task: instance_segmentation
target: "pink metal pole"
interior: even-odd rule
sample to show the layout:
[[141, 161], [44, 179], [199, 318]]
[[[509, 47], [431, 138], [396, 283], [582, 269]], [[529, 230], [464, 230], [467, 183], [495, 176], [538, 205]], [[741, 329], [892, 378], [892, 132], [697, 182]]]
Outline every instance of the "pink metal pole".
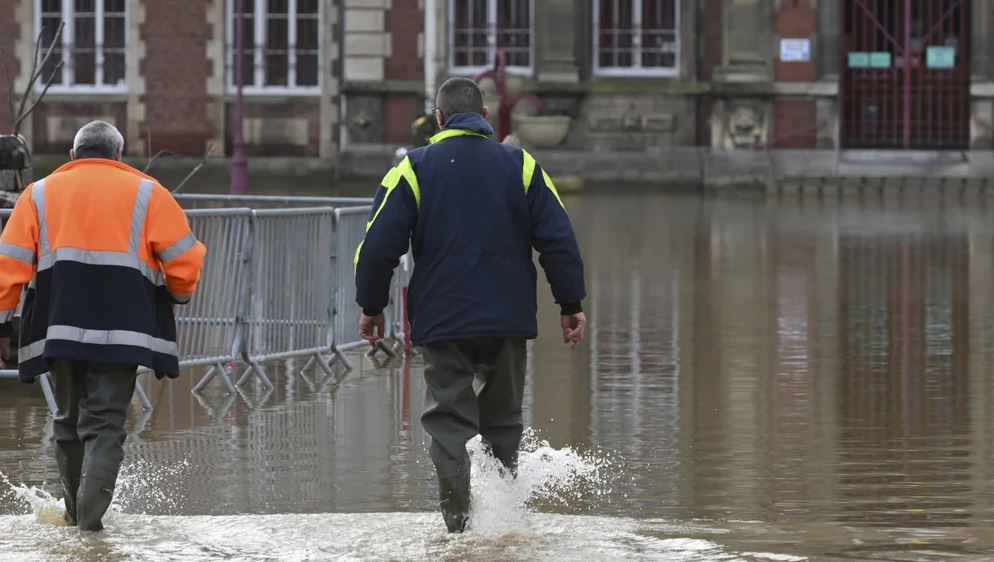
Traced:
[[247, 193], [246, 174], [247, 163], [243, 130], [244, 108], [243, 88], [244, 82], [244, 11], [243, 0], [236, 0], [237, 20], [235, 32], [236, 52], [235, 61], [236, 99], [235, 114], [233, 130], [233, 150], [231, 166], [230, 193], [239, 195]]
[[912, 13], [912, 0], [905, 0], [904, 5], [904, 78], [903, 131], [904, 135], [903, 144], [905, 149], [911, 148], [911, 88], [912, 84], [911, 75], [912, 62], [911, 41]]

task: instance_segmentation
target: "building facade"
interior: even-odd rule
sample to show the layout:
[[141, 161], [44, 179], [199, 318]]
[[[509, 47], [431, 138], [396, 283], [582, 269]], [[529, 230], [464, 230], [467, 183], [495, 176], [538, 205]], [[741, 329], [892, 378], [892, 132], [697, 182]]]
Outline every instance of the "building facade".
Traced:
[[[231, 151], [234, 113], [236, 1], [241, 1], [244, 42], [245, 137], [250, 154], [336, 161], [345, 155], [381, 151], [410, 142], [410, 124], [430, 106], [431, 92], [448, 75], [475, 76], [494, 66], [499, 53], [505, 58], [511, 90], [532, 93], [541, 100], [541, 113], [571, 117], [564, 150], [654, 152], [675, 147], [857, 149], [989, 149], [992, 145], [991, 123], [994, 116], [994, 59], [991, 47], [994, 2], [982, 0], [0, 0], [0, 53], [18, 92], [27, 87], [37, 35], [50, 43], [60, 21], [66, 23], [52, 58], [64, 60], [46, 97], [24, 129], [37, 153], [63, 153], [78, 125], [95, 117], [113, 121], [125, 133], [129, 154], [140, 155], [153, 149], [197, 156], [210, 142]], [[522, 116], [537, 111], [527, 100], [514, 110]], [[0, 88], [0, 108], [7, 108], [8, 88]], [[10, 127], [6, 111], [0, 111], [0, 131]], [[499, 105], [488, 87], [489, 103]], [[45, 77], [56, 70], [50, 61]]]

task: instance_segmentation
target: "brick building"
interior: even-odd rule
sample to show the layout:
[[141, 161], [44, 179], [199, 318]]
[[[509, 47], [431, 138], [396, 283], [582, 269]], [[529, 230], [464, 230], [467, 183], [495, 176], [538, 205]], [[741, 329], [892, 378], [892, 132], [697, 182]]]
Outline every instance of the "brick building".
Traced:
[[[246, 138], [251, 154], [310, 157], [333, 162], [345, 155], [379, 151], [409, 142], [409, 123], [425, 109], [425, 96], [447, 75], [475, 75], [491, 66], [498, 49], [504, 52], [515, 87], [539, 96], [544, 112], [572, 117], [564, 148], [593, 151], [654, 152], [672, 147], [889, 148], [990, 149], [994, 91], [991, 43], [994, 5], [980, 0], [243, 0], [246, 36]], [[62, 153], [79, 123], [98, 116], [115, 122], [125, 134], [130, 154], [144, 154], [149, 136], [154, 148], [199, 155], [208, 141], [232, 149], [234, 0], [0, 0], [0, 49], [19, 90], [26, 85], [36, 33], [50, 34], [61, 20], [67, 24], [58, 49], [66, 64], [25, 131], [38, 153]], [[0, 109], [7, 106], [7, 87], [0, 88]], [[0, 110], [0, 131], [9, 127], [6, 112]]]

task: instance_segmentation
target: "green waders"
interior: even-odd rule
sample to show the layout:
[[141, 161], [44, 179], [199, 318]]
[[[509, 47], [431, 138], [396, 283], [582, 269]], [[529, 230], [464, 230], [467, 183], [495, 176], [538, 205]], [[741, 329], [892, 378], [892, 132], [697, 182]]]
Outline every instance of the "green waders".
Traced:
[[124, 427], [128, 407], [135, 389], [137, 367], [133, 365], [117, 365], [99, 364], [73, 359], [56, 359], [52, 365], [53, 389], [58, 410], [54, 420], [55, 454], [65, 492], [66, 520], [71, 525], [78, 525], [82, 530], [98, 531], [103, 528], [101, 520], [110, 505], [120, 465], [123, 459], [123, 444], [126, 438]]
[[[431, 343], [423, 346], [427, 387], [426, 408], [421, 420], [426, 431], [431, 437], [430, 454], [436, 469], [439, 481], [440, 505], [449, 532], [463, 532], [469, 515], [470, 501], [470, 460], [464, 445], [478, 433], [492, 454], [511, 474], [516, 471], [518, 453], [522, 432], [522, 404], [527, 350], [524, 338], [478, 338], [474, 339]], [[478, 396], [474, 390], [473, 384], [478, 375], [486, 384]]]

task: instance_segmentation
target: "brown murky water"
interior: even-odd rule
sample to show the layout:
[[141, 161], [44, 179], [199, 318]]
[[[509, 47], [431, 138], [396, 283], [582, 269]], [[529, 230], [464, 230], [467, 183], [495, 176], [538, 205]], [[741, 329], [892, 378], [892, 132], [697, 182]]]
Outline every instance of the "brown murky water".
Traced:
[[[918, 196], [837, 203], [603, 193], [569, 199], [588, 269], [590, 344], [571, 354], [556, 338], [557, 314], [542, 283], [541, 338], [532, 345], [525, 421], [550, 447], [532, 446], [528, 466], [563, 474], [594, 465], [599, 475], [586, 481], [538, 480], [528, 510], [499, 508], [509, 491], [486, 479], [478, 486], [503, 523], [479, 515], [479, 532], [448, 538], [434, 510], [434, 483], [418, 418], [423, 390], [419, 363], [376, 368], [367, 361], [339, 384], [314, 385], [296, 374], [293, 362], [280, 364], [277, 389], [252, 409], [242, 396], [226, 399], [214, 389], [204, 404], [189, 394], [193, 376], [168, 385], [149, 384], [156, 408], [148, 417], [133, 412], [126, 473], [107, 534], [95, 539], [41, 523], [12, 492], [0, 502], [0, 549], [20, 559], [427, 559], [900, 560], [994, 560], [994, 221], [985, 201], [971, 195], [966, 202]], [[56, 491], [47, 417], [38, 389], [0, 381], [0, 471], [16, 482]], [[583, 457], [557, 458], [566, 445]]]

